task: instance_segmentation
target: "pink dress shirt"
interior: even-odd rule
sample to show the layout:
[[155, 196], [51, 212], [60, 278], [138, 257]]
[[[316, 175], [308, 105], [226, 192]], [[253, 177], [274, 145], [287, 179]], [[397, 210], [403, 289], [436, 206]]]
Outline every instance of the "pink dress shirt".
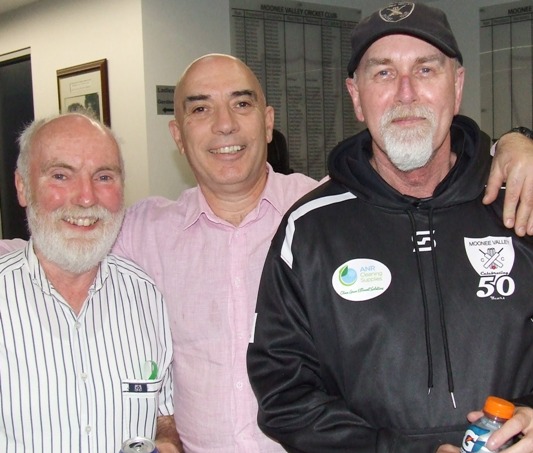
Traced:
[[256, 423], [257, 403], [248, 381], [246, 366], [246, 353], [253, 325], [257, 292], [262, 268], [271, 240], [286, 210], [300, 197], [318, 185], [316, 181], [300, 174], [284, 175], [276, 173], [269, 167], [269, 174], [264, 192], [258, 206], [236, 227], [216, 216], [197, 187], [184, 191], [177, 201], [156, 197], [146, 199], [129, 208], [114, 252], [135, 261], [152, 277], [163, 294], [167, 304], [174, 346], [174, 395], [176, 423], [186, 451], [197, 453], [261, 453], [284, 452], [283, 448], [262, 434]]

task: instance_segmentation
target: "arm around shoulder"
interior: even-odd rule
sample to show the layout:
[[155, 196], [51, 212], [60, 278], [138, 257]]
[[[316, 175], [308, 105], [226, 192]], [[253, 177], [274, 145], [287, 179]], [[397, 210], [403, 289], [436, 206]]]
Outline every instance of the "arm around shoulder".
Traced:
[[[517, 235], [522, 236], [526, 234], [533, 236], [533, 132], [525, 128], [518, 128], [501, 136], [496, 145], [496, 150], [483, 202], [489, 204], [495, 200], [502, 184], [506, 181], [506, 188], [503, 217], [505, 226], [509, 228], [514, 228]], [[531, 134], [523, 132], [528, 130]]]
[[27, 243], [28, 242], [22, 239], [3, 239], [5, 240], [0, 240], [0, 255], [1, 255], [17, 250], [21, 249], [25, 247]]

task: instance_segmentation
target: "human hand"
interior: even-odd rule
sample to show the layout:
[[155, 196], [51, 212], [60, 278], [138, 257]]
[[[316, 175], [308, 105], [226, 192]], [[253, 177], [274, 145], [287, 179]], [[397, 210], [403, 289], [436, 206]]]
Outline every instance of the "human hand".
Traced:
[[460, 453], [460, 448], [449, 444], [444, 444], [439, 447], [435, 453]]
[[498, 141], [495, 156], [492, 163], [491, 171], [483, 200], [483, 204], [489, 204], [495, 200], [503, 182], [506, 182], [503, 217], [505, 226], [509, 228], [514, 228], [517, 235], [522, 237], [526, 234], [533, 235], [533, 141], [521, 134], [515, 132], [503, 135]]
[[[510, 447], [501, 452], [518, 453], [533, 453], [533, 409], [526, 407], [517, 407], [512, 418], [507, 421], [502, 427], [494, 432], [489, 438], [486, 445], [489, 450], [496, 450], [507, 441], [518, 434], [522, 434], [520, 440]], [[482, 414], [482, 412], [476, 411], [468, 414], [467, 417], [470, 422], [477, 420]]]
[[174, 415], [161, 415], [157, 417], [157, 429], [155, 442], [159, 453], [183, 453], [183, 447], [175, 425]]
[[160, 453], [183, 453], [183, 450], [178, 448], [173, 444], [169, 442], [156, 442], [157, 451]]

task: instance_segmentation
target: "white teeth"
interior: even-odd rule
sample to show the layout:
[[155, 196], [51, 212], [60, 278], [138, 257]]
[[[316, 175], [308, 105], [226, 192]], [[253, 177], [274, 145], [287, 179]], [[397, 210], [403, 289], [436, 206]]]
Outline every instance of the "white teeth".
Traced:
[[233, 154], [238, 152], [243, 149], [244, 149], [244, 146], [236, 145], [232, 145], [234, 146], [229, 146], [210, 150], [211, 153], [216, 154]]
[[64, 219], [64, 220], [71, 224], [79, 226], [82, 226], [87, 227], [92, 225], [97, 222], [98, 219], [93, 217], [87, 218], [89, 217], [76, 218], [72, 217], [68, 217]]

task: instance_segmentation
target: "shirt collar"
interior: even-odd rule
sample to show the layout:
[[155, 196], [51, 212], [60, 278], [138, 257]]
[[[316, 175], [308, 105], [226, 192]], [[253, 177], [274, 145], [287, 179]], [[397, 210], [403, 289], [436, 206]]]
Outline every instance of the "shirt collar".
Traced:
[[[24, 250], [24, 254], [28, 264], [28, 269], [33, 283], [40, 287], [46, 294], [57, 295], [57, 293], [48, 279], [35, 253], [34, 248], [33, 240], [30, 238]], [[95, 292], [100, 290], [104, 286], [105, 282], [109, 275], [109, 266], [107, 256], [100, 264], [94, 283], [90, 287], [89, 291]]]
[[[280, 175], [274, 172], [270, 164], [266, 162], [266, 169], [268, 174], [266, 184], [258, 204], [246, 217], [241, 226], [242, 226], [255, 219], [260, 215], [262, 204], [268, 203], [281, 214], [283, 214], [283, 186], [280, 180]], [[188, 203], [188, 208], [184, 220], [184, 230], [192, 226], [203, 215], [210, 221], [216, 224], [221, 224], [231, 226], [231, 224], [220, 218], [214, 213], [205, 198], [199, 186], [195, 186], [196, 198], [194, 202]]]

